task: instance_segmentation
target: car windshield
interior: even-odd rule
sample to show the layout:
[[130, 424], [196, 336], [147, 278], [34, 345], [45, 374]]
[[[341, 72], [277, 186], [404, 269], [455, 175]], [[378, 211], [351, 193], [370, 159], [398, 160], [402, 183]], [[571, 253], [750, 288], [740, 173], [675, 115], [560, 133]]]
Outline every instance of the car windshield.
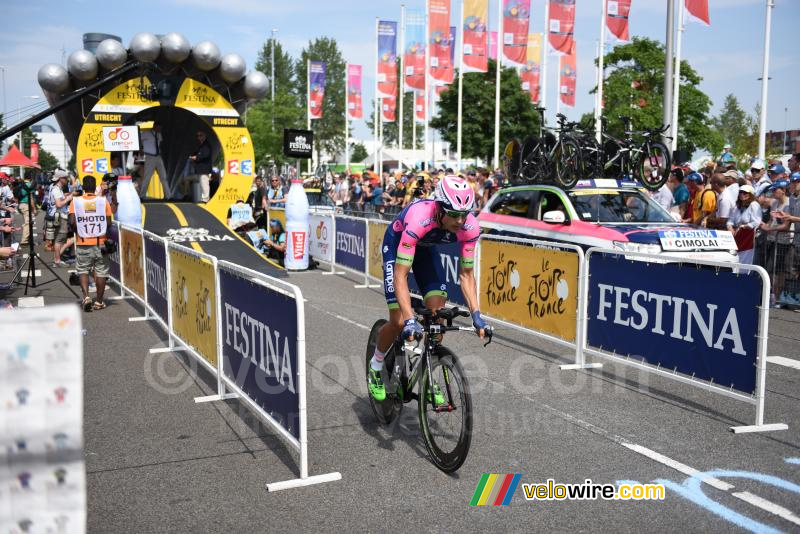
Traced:
[[660, 223], [675, 222], [668, 212], [642, 192], [633, 190], [579, 190], [573, 191], [568, 194], [578, 215], [582, 221], [601, 223]]

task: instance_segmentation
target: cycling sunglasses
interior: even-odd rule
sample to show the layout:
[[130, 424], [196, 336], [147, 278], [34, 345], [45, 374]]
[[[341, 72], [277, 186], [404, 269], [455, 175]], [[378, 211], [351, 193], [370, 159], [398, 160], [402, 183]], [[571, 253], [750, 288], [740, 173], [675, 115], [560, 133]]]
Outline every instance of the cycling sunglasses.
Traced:
[[471, 212], [467, 211], [448, 210], [444, 209], [446, 210], [443, 210], [445, 215], [452, 218], [466, 218], [469, 214]]

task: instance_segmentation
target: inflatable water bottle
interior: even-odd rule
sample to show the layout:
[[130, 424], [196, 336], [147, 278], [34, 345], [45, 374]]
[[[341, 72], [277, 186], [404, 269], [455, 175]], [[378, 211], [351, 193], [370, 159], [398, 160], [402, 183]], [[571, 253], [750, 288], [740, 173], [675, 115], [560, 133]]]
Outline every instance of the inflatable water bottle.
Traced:
[[309, 204], [303, 185], [302, 179], [293, 179], [286, 200], [285, 214], [286, 218], [287, 246], [284, 263], [287, 270], [304, 270], [308, 268], [309, 262], [309, 249], [310, 227]]
[[118, 222], [137, 227], [142, 227], [142, 220], [141, 201], [130, 176], [118, 176], [117, 198], [118, 206], [115, 218]]

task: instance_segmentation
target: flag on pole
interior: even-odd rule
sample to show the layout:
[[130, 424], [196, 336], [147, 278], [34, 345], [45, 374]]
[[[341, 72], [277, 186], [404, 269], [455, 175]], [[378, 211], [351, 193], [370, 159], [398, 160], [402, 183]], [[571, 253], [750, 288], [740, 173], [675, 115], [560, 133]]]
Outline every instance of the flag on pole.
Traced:
[[542, 33], [529, 34], [527, 46], [527, 59], [526, 63], [521, 69], [520, 75], [522, 82], [522, 87], [524, 91], [529, 92], [531, 103], [538, 103], [540, 96], [540, 71], [541, 67]]
[[710, 25], [710, 17], [709, 13], [708, 0], [685, 0], [685, 4], [687, 11], [692, 19], [696, 20], [708, 26]]
[[309, 115], [311, 119], [320, 119], [323, 115], [323, 103], [326, 81], [326, 62], [322, 61], [310, 61], [309, 81], [308, 94]]
[[455, 44], [457, 27], [451, 26], [449, 32], [449, 67], [443, 71], [443, 79], [436, 82], [439, 85], [445, 85], [453, 83], [454, 79], [455, 51]]
[[414, 91], [415, 111], [415, 117], [418, 122], [425, 122], [426, 117], [425, 108], [425, 94], [424, 90], [422, 91]]
[[381, 98], [382, 106], [382, 120], [384, 123], [391, 122], [395, 122], [396, 118], [396, 112], [397, 100], [396, 96], [385, 96]]
[[559, 90], [561, 103], [568, 107], [575, 107], [576, 75], [576, 53], [574, 44], [569, 54], [560, 56], [560, 67]]
[[497, 59], [497, 31], [488, 32], [488, 38], [489, 58], [495, 60]]
[[378, 26], [378, 91], [380, 97], [391, 97], [397, 95], [397, 23], [392, 21], [379, 21]]
[[463, 66], [464, 72], [487, 72], [488, 68], [487, 61], [487, 32], [488, 10], [488, 0], [464, 0], [463, 9], [464, 13], [463, 28], [463, 40], [462, 44], [463, 54]]
[[528, 39], [530, 10], [530, 0], [503, 0], [503, 55], [511, 64], [520, 65], [525, 65], [527, 56], [526, 51]]
[[353, 119], [359, 119], [363, 118], [362, 98], [362, 65], [348, 64], [347, 68], [348, 84], [347, 107], [348, 118]]
[[429, 0], [428, 34], [430, 73], [433, 80], [446, 81], [453, 78], [448, 75], [448, 70], [452, 70], [451, 54], [450, 49], [452, 45], [450, 38], [450, 0]]
[[425, 29], [425, 15], [423, 11], [418, 9], [407, 9], [405, 19], [405, 27], [404, 74], [404, 80], [407, 91], [422, 90], [425, 86], [425, 48], [426, 44]]
[[549, 34], [548, 41], [556, 53], [561, 54], [568, 54], [573, 50], [574, 41], [575, 0], [549, 0], [549, 19], [547, 23], [548, 33]]
[[617, 40], [622, 42], [626, 42], [630, 41], [629, 32], [629, 15], [632, 0], [607, 0], [606, 11], [606, 25], [611, 35]]

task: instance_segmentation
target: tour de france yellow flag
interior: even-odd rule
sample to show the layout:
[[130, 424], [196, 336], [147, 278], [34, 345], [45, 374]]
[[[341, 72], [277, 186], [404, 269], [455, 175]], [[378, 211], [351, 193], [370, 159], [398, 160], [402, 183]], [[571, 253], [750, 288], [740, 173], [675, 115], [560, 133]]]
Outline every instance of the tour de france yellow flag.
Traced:
[[123, 228], [120, 229], [121, 260], [122, 273], [124, 285], [139, 297], [144, 300], [144, 259], [142, 237], [140, 233]]
[[171, 248], [170, 253], [171, 296], [173, 329], [177, 335], [198, 352], [211, 366], [217, 367], [216, 296], [214, 266], [210, 261], [180, 250]]
[[579, 262], [577, 253], [567, 251], [544, 249], [513, 243], [482, 239], [480, 247], [480, 309], [491, 316], [558, 337], [567, 341], [574, 341], [576, 336], [578, 277]]

